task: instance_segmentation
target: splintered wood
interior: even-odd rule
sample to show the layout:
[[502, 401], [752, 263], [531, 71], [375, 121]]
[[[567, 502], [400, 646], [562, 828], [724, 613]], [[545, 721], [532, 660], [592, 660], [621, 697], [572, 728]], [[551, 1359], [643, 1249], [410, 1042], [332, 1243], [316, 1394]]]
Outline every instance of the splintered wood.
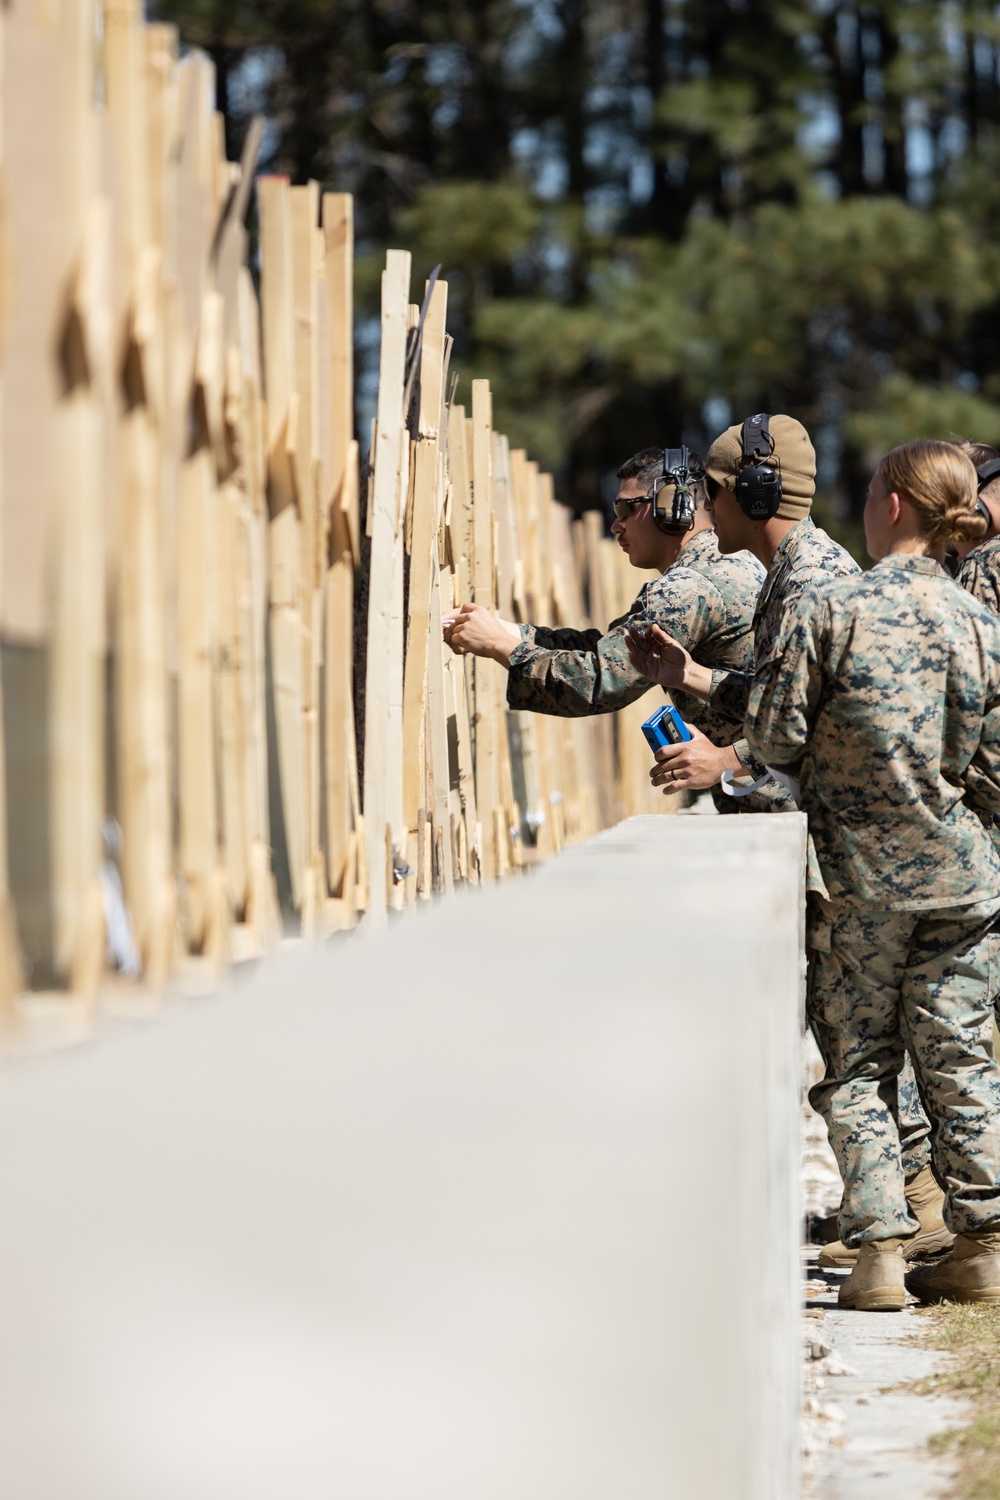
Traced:
[[[391, 249], [383, 272], [378, 395], [363, 508], [354, 418], [352, 198], [255, 172], [263, 125], [254, 121], [240, 164], [226, 161], [212, 63], [196, 49], [183, 57], [171, 26], [145, 24], [140, 0], [13, 1], [0, 11], [0, 170], [3, 180], [0, 408], [0, 1025], [26, 986], [93, 997], [113, 972], [160, 986], [181, 962], [216, 964], [261, 955], [284, 933], [322, 936], [469, 884], [488, 884], [650, 803], [638, 704], [624, 714], [576, 721], [507, 711], [504, 672], [492, 661], [453, 656], [441, 624], [463, 602], [477, 602], [515, 623], [604, 628], [640, 583], [593, 514], [580, 521], [554, 499], [552, 480], [495, 430], [489, 382], [473, 380], [468, 407], [449, 398], [448, 284], [438, 275], [414, 287], [409, 253]], [[248, 261], [247, 212], [257, 189], [259, 294]], [[367, 592], [364, 663], [356, 672], [355, 589]]]

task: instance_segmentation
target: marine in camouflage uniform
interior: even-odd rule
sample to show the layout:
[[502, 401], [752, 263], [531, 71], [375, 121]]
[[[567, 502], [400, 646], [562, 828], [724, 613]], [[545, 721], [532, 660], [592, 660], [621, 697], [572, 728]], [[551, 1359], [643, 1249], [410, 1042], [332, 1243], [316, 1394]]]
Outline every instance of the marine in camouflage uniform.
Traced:
[[[804, 427], [789, 417], [771, 417], [771, 433], [782, 478], [782, 500], [776, 518], [795, 522], [777, 542], [753, 617], [755, 661], [769, 660], [787, 617], [805, 597], [834, 579], [860, 575], [859, 566], [846, 550], [813, 523], [809, 515], [814, 490], [815, 454]], [[907, 1059], [898, 1080], [898, 1106], [906, 1181], [914, 1180], [930, 1162], [930, 1125], [922, 1109], [911, 1064]], [[732, 491], [742, 464], [742, 429], [740, 423], [729, 428], [711, 447], [706, 470], [717, 483]], [[714, 672], [708, 702], [733, 717], [746, 713], [754, 673]], [[745, 786], [767, 776], [767, 766], [751, 755], [747, 739], [741, 737], [732, 747], [747, 776], [738, 780]], [[770, 795], [774, 811], [791, 810], [795, 803], [772, 783], [755, 792], [753, 800]]]
[[[985, 444], [964, 440], [956, 444], [977, 466], [978, 484], [977, 508], [985, 512], [988, 523], [986, 538], [966, 550], [955, 572], [956, 582], [995, 614], [1000, 614], [1000, 535], [988, 535], [1000, 525], [1000, 478], [993, 472], [1000, 457], [1000, 450]], [[994, 819], [990, 831], [995, 845], [1000, 851], [1000, 819]], [[1000, 992], [995, 998], [995, 1013], [1000, 1024]]]
[[978, 488], [977, 507], [988, 522], [984, 538], [971, 547], [965, 544], [962, 559], [955, 573], [956, 582], [995, 614], [1000, 614], [1000, 535], [995, 534], [1000, 530], [1000, 476], [996, 472], [1000, 455], [1000, 450], [985, 444], [964, 440], [955, 444], [977, 467]]
[[[995, 614], [1000, 616], [1000, 536], [996, 536], [972, 549], [961, 563], [956, 574], [956, 582], [972, 596]], [[994, 817], [991, 822], [990, 831], [995, 845], [1000, 851], [1000, 818]], [[996, 1014], [1000, 1020], [1000, 992], [995, 999]]]
[[1000, 906], [1000, 860], [984, 827], [984, 818], [1000, 811], [1000, 622], [956, 585], [931, 557], [892, 554], [861, 576], [842, 579], [801, 600], [758, 667], [747, 708], [748, 741], [755, 756], [797, 775], [809, 824], [809, 1017], [826, 1065], [826, 1076], [810, 1093], [811, 1104], [825, 1117], [846, 1188], [839, 1224], [847, 1246], [913, 1235], [918, 1228], [904, 1197], [896, 1090], [906, 1048], [914, 1061], [920, 1092], [932, 1122], [934, 1173], [946, 1190], [945, 1221], [954, 1233], [978, 1234], [1000, 1227], [1000, 1076], [991, 1054], [992, 997], [997, 981], [997, 940], [991, 928]]
[[[606, 632], [521, 626], [497, 618], [480, 606], [465, 603], [443, 625], [445, 639], [456, 652], [490, 656], [508, 670], [508, 703], [511, 709], [572, 717], [612, 712], [634, 702], [654, 685], [632, 666], [625, 642], [629, 621], [655, 619], [682, 637], [709, 674], [714, 667], [745, 670], [752, 666], [751, 618], [764, 571], [750, 554], [723, 558], [706, 509], [701, 459], [689, 453], [693, 515], [672, 520], [678, 497], [673, 484], [664, 484], [653, 507], [653, 489], [663, 474], [664, 450], [649, 448], [634, 455], [617, 471], [620, 484], [612, 532], [634, 567], [656, 569], [660, 576], [644, 587], [627, 613], [613, 622]], [[743, 726], [690, 695], [679, 694], [677, 708], [704, 736], [697, 744], [720, 743], [723, 752]]]
[[[806, 594], [833, 578], [852, 576], [860, 572], [859, 566], [849, 553], [806, 517], [788, 531], [776, 550], [759, 595], [753, 617], [753, 652], [755, 661], [763, 661], [770, 657], [786, 616]], [[713, 671], [710, 707], [728, 719], [743, 722], [755, 673], [752, 669]], [[766, 774], [765, 765], [753, 758], [745, 736], [733, 745], [737, 755], [752, 777], [758, 778]]]
[[961, 563], [955, 578], [958, 584], [995, 614], [1000, 615], [1000, 535], [973, 548]]

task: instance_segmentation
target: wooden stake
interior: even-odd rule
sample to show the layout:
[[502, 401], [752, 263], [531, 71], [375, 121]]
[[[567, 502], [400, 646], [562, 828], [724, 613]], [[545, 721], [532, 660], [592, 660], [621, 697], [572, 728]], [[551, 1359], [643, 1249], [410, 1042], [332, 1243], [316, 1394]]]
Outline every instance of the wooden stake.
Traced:
[[382, 338], [371, 516], [372, 530], [369, 585], [368, 637], [366, 669], [364, 765], [364, 804], [369, 890], [369, 921], [374, 929], [384, 925], [389, 893], [384, 872], [387, 868], [388, 805], [387, 770], [394, 573], [399, 513], [399, 486], [403, 439], [403, 393], [411, 259], [408, 252], [389, 251], [382, 280]]
[[352, 903], [355, 899], [356, 823], [358, 800], [353, 693], [353, 632], [354, 568], [360, 564], [358, 485], [358, 446], [353, 436], [353, 199], [347, 194], [325, 194], [322, 207], [326, 254], [325, 274], [329, 332], [329, 479], [324, 498], [329, 506], [329, 548], [326, 586], [325, 681], [325, 790], [328, 879], [332, 894]]
[[[495, 663], [475, 657], [473, 671], [476, 733], [476, 799], [482, 836], [482, 879], [488, 883], [497, 878], [499, 854], [496, 844], [496, 814], [499, 804]], [[488, 381], [473, 381], [473, 498], [474, 559], [473, 582], [474, 602], [493, 608], [494, 565], [493, 560], [492, 460], [491, 398]]]
[[294, 298], [292, 276], [291, 201], [287, 178], [265, 177], [258, 180], [261, 230], [261, 274], [265, 367], [267, 372], [268, 468], [271, 679], [277, 762], [271, 769], [272, 786], [271, 819], [274, 841], [283, 852], [290, 899], [296, 909], [301, 908], [304, 874], [309, 860], [303, 706], [303, 575], [298, 491], [299, 399], [294, 387]]
[[428, 736], [430, 747], [431, 812], [434, 831], [434, 845], [435, 889], [451, 893], [455, 879], [450, 791], [451, 780], [448, 745], [448, 726], [449, 720], [444, 658], [446, 650], [442, 636], [441, 583], [438, 560], [435, 554], [431, 562], [430, 618], [428, 638], [427, 707]]
[[432, 554], [436, 554], [438, 523], [442, 498], [440, 492], [442, 478], [438, 452], [437, 430], [441, 407], [447, 285], [439, 280], [434, 286], [424, 328], [420, 380], [420, 441], [416, 444], [411, 539], [407, 639], [404, 685], [403, 742], [408, 750], [403, 769], [403, 817], [407, 830], [416, 831], [421, 810], [428, 812], [424, 799], [425, 781], [418, 746], [423, 746], [427, 690], [428, 639], [432, 577]]
[[[302, 614], [303, 761], [306, 865], [312, 870], [320, 850], [320, 662], [323, 636], [322, 585], [326, 567], [325, 544], [325, 508], [322, 519], [319, 490], [320, 466], [319, 442], [318, 303], [320, 290], [322, 241], [318, 233], [319, 185], [312, 181], [303, 187], [292, 187], [290, 194], [294, 319], [294, 365], [299, 418], [296, 451], [296, 485], [300, 523]], [[313, 904], [316, 912], [325, 896], [325, 877], [322, 895], [316, 891]]]

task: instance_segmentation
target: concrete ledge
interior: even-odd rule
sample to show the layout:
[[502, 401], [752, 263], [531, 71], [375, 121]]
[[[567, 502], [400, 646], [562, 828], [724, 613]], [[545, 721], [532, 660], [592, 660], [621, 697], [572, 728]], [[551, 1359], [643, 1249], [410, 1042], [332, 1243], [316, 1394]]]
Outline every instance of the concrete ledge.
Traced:
[[353, 940], [280, 958], [237, 989], [85, 1050], [7, 1072], [0, 1087], [0, 1493], [40, 1500], [674, 1500], [792, 1500], [797, 1493], [798, 1315], [798, 1023], [804, 818], [632, 819], [523, 880], [437, 906], [372, 942]]

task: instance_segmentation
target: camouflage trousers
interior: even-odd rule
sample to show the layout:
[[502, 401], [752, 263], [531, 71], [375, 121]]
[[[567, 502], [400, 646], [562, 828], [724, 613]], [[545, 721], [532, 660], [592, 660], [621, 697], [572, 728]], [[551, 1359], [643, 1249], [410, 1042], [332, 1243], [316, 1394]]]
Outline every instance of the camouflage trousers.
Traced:
[[906, 1182], [914, 1177], [926, 1166], [931, 1165], [931, 1125], [922, 1107], [912, 1062], [907, 1052], [897, 1080], [897, 1104], [902, 1168]]
[[810, 897], [809, 926], [810, 969], [807, 1014], [825, 1064], [825, 1077], [810, 1092], [810, 1102], [825, 1120], [845, 1186], [838, 1231], [846, 1245], [916, 1233], [918, 1225], [905, 1200], [902, 1131], [918, 1139], [918, 1122], [900, 1087], [907, 1051], [912, 1059], [916, 1088], [930, 1124], [932, 1168], [946, 1195], [944, 1218], [952, 1232], [975, 1233], [1000, 1230], [1000, 1073], [992, 1049], [993, 998], [1000, 982], [1000, 939], [993, 930], [1000, 897], [976, 905], [918, 912], [848, 908]]

